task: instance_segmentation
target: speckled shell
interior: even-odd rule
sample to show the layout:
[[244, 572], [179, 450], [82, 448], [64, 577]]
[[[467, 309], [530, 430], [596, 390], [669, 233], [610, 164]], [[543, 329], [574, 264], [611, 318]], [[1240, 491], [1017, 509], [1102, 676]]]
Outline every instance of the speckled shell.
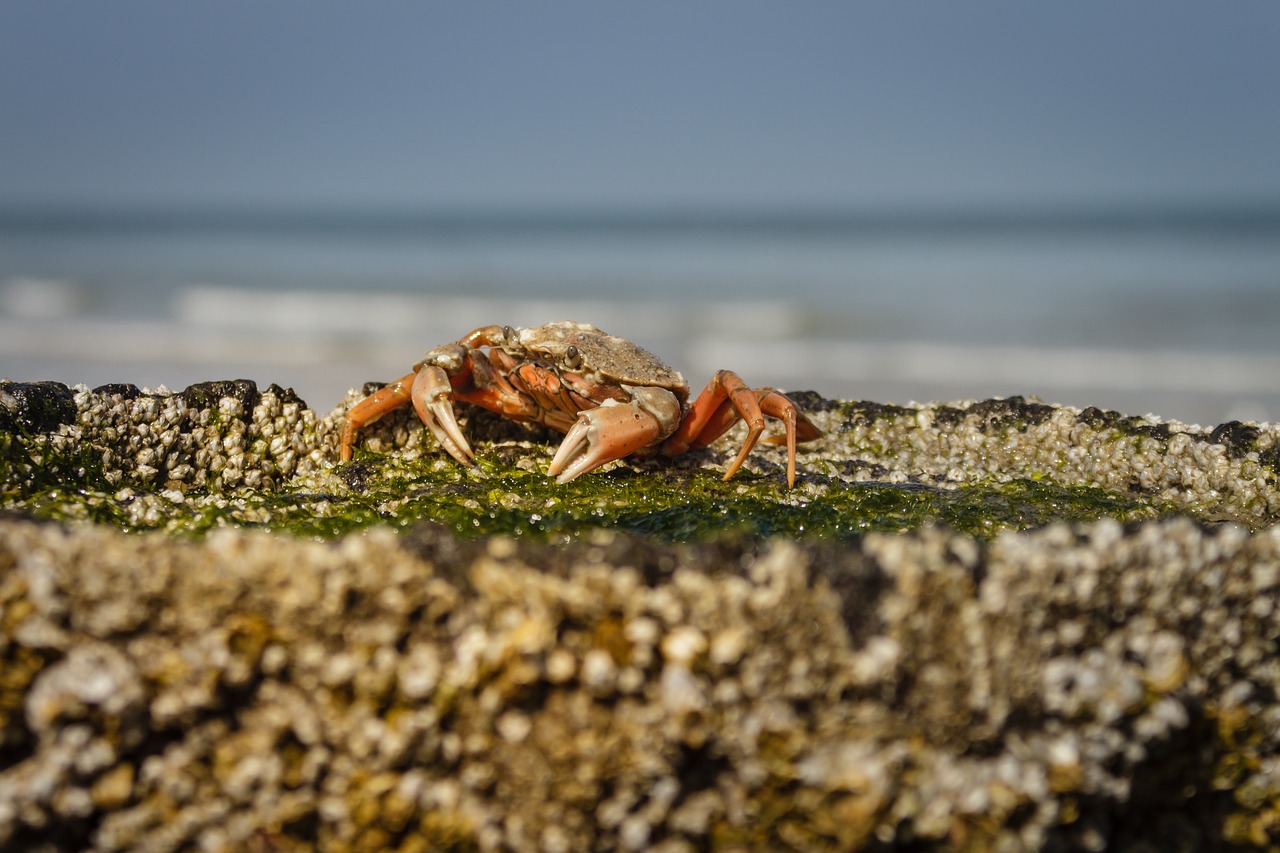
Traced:
[[534, 328], [516, 330], [517, 345], [508, 346], [507, 352], [518, 358], [525, 354], [547, 357], [560, 367], [567, 362], [566, 352], [570, 346], [576, 347], [581, 363], [580, 372], [597, 374], [601, 378], [627, 385], [659, 387], [670, 390], [683, 400], [688, 394], [688, 386], [681, 374], [664, 364], [658, 357], [627, 339], [605, 333], [591, 324], [568, 321], [558, 321]]

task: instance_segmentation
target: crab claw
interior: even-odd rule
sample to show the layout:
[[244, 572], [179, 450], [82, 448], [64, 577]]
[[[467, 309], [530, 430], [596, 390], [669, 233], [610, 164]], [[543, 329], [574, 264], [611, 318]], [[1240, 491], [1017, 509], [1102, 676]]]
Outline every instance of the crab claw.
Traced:
[[661, 434], [660, 422], [650, 413], [636, 406], [609, 400], [597, 408], [580, 412], [577, 422], [569, 430], [549, 466], [549, 473], [562, 484], [611, 461], [622, 458], [657, 441]]
[[419, 416], [446, 451], [455, 459], [464, 464], [474, 464], [474, 454], [459, 427], [451, 402], [453, 391], [447, 375], [442, 368], [434, 366], [424, 366], [418, 372], [413, 382], [411, 397], [415, 409]]

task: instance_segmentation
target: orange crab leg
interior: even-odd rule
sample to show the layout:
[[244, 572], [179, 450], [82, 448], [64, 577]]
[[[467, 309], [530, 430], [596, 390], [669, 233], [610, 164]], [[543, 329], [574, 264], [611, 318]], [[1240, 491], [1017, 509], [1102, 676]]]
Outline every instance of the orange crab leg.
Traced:
[[754, 393], [738, 375], [728, 370], [718, 370], [691, 406], [687, 415], [676, 431], [663, 445], [663, 451], [669, 455], [677, 455], [694, 446], [700, 446], [697, 442], [722, 405], [728, 403], [747, 425], [748, 434], [737, 457], [727, 470], [724, 479], [729, 479], [739, 468], [756, 443], [765, 426], [764, 416]]
[[728, 479], [735, 475], [763, 433], [765, 413], [784, 422], [785, 436], [765, 438], [766, 443], [786, 443], [788, 454], [788, 487], [794, 487], [797, 442], [817, 439], [822, 434], [799, 410], [791, 400], [770, 388], [751, 389], [732, 371], [720, 370], [712, 379], [691, 406], [687, 416], [675, 433], [662, 445], [665, 455], [677, 455], [691, 448], [705, 447], [720, 437], [740, 418], [747, 424], [748, 433], [737, 456], [727, 470], [724, 479]]
[[[784, 422], [787, 434], [762, 437], [761, 441], [770, 444], [788, 444], [811, 441], [821, 437], [822, 433], [789, 398], [774, 389], [765, 387], [753, 389], [763, 413]], [[708, 446], [734, 426], [739, 417], [731, 402], [727, 399], [713, 414], [699, 435], [689, 443], [690, 448], [697, 449]], [[794, 443], [791, 434], [794, 430]]]
[[477, 349], [484, 347], [493, 346], [505, 340], [505, 331], [503, 327], [496, 325], [490, 325], [476, 329], [459, 339], [457, 343]]
[[797, 443], [811, 441], [821, 437], [822, 433], [788, 397], [771, 389], [758, 389], [761, 407], [764, 412], [784, 422], [785, 426], [785, 435], [764, 437], [763, 442], [771, 444], [787, 444], [789, 488], [794, 486]]
[[478, 353], [469, 362], [471, 369], [470, 381], [464, 387], [454, 387], [455, 396], [459, 399], [517, 420], [537, 421], [539, 412], [538, 407], [516, 389], [492, 362], [502, 353], [490, 352], [486, 354]]
[[684, 418], [673, 434], [663, 443], [664, 452], [668, 455], [679, 455], [692, 447], [695, 440], [707, 427], [723, 404], [729, 403], [730, 407], [742, 417], [740, 406], [733, 402], [734, 396], [726, 386], [726, 382], [732, 382], [740, 400], [751, 399], [747, 406], [755, 405], [758, 414], [758, 407], [750, 390], [740, 378], [730, 370], [720, 370], [713, 377], [690, 406]]
[[410, 400], [410, 389], [415, 379], [415, 374], [411, 373], [390, 383], [359, 402], [348, 411], [340, 442], [340, 461], [349, 461], [359, 431], [363, 426], [374, 422], [387, 413], [407, 404]]

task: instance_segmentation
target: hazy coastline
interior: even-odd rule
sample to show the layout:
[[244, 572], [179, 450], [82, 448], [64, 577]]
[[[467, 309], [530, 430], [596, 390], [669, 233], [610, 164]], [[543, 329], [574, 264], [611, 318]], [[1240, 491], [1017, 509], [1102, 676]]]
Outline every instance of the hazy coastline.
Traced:
[[336, 401], [351, 385], [395, 375], [428, 347], [490, 322], [530, 325], [566, 318], [585, 320], [637, 340], [686, 373], [691, 385], [719, 367], [735, 367], [754, 381], [852, 398], [892, 400], [971, 399], [1017, 394], [1205, 423], [1280, 419], [1280, 303], [1280, 206], [1239, 204], [951, 211], [377, 211], [18, 209], [0, 210], [0, 372], [12, 379], [55, 379], [69, 384], [120, 381], [174, 387], [225, 375], [288, 381], [314, 406]]

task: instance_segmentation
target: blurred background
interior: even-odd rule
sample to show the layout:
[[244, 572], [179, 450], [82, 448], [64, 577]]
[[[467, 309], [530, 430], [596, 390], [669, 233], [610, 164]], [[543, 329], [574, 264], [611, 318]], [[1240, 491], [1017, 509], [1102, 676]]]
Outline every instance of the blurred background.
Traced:
[[1200, 423], [1280, 417], [1280, 3], [1205, 4], [1184, 0], [922, 3], [592, 2], [381, 3], [273, 2], [57, 4], [9, 0], [0, 16], [0, 378], [180, 388], [194, 381], [242, 377], [294, 387], [315, 409], [329, 410], [350, 387], [403, 374], [424, 350], [482, 325], [581, 319], [634, 339], [683, 371], [696, 391], [717, 367], [733, 367], [749, 382], [875, 401], [958, 400], [1017, 394]]

